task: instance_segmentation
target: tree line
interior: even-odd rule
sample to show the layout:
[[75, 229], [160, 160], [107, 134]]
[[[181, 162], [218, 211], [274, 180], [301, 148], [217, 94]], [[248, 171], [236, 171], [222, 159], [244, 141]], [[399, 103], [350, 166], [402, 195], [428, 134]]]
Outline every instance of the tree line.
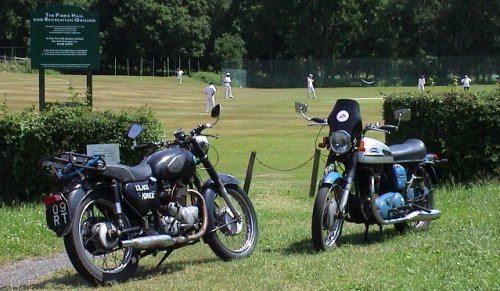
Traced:
[[15, 46], [29, 46], [29, 13], [52, 4], [71, 4], [100, 14], [100, 26], [101, 60], [110, 63], [113, 58], [124, 59], [131, 56], [163, 59], [167, 56], [185, 58], [192, 57], [200, 59], [204, 67], [218, 69], [222, 66], [241, 67], [243, 60], [306, 60], [368, 57], [379, 58], [387, 57], [396, 58], [432, 56], [498, 55], [500, 46], [500, 1], [489, 0], [261, 0], [66, 0], [2, 0], [0, 6], [0, 47]]

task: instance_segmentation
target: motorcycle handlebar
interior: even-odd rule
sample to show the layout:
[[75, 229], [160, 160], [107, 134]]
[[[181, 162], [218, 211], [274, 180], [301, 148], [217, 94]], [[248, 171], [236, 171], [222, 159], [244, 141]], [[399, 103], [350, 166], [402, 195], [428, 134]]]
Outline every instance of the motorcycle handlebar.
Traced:
[[134, 145], [130, 148], [133, 150], [137, 150], [149, 147], [151, 145], [149, 144], [140, 144], [138, 145]]
[[326, 120], [321, 118], [317, 118], [315, 117], [310, 119], [312, 120], [310, 121], [313, 121], [317, 123], [324, 124], [326, 123]]
[[192, 129], [190, 133], [190, 135], [199, 135], [203, 130], [207, 128], [211, 128], [212, 126], [212, 124], [208, 123], [204, 124], [200, 123], [198, 126], [198, 127]]
[[366, 125], [363, 131], [364, 132], [371, 130], [372, 131], [376, 131], [383, 132], [389, 134], [391, 133], [391, 131], [399, 129], [398, 128], [398, 127], [394, 125], [388, 125], [390, 124], [384, 125], [380, 125], [382, 126], [371, 124], [367, 124], [369, 125]]
[[[131, 146], [131, 150], [137, 150], [146, 148], [151, 147], [168, 147], [174, 145], [179, 145], [189, 140], [188, 136], [189, 137], [193, 137], [197, 135], [200, 135], [203, 130], [207, 128], [211, 128], [212, 124], [208, 123], [204, 124], [200, 123], [197, 128], [193, 128], [187, 135], [180, 129], [174, 133], [175, 139], [174, 141], [168, 141], [150, 142]], [[214, 136], [212, 137], [218, 138], [218, 136]]]
[[398, 128], [397, 126], [393, 125], [382, 125], [384, 126], [380, 126], [380, 129], [388, 131], [397, 130]]
[[157, 142], [149, 142], [144, 144], [134, 145], [130, 148], [133, 150], [138, 150], [154, 146], [155, 147], [165, 147], [170, 145], [174, 143], [173, 142], [165, 141], [161, 141]]

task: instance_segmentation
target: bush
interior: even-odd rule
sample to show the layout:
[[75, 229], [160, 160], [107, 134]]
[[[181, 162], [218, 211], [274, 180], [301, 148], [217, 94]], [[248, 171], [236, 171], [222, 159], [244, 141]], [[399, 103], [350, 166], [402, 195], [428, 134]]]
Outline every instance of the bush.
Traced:
[[42, 113], [36, 112], [33, 106], [21, 112], [9, 112], [4, 105], [0, 120], [0, 203], [5, 204], [10, 204], [38, 199], [45, 193], [53, 190], [54, 180], [44, 174], [39, 164], [40, 159], [55, 153], [63, 151], [73, 151], [86, 154], [86, 144], [113, 143], [119, 144], [122, 163], [131, 164], [141, 159], [143, 153], [130, 151], [131, 142], [123, 134], [131, 123], [137, 122], [143, 125], [144, 131], [139, 137], [138, 142], [149, 140], [159, 140], [162, 136], [163, 131], [159, 121], [153, 117], [151, 110], [147, 108], [141, 108], [135, 111], [125, 111], [114, 113], [110, 111], [94, 112], [89, 107], [82, 105], [67, 107], [54, 105]]
[[387, 142], [391, 144], [400, 142], [409, 137], [418, 138], [424, 141], [427, 147], [427, 151], [440, 154], [450, 161], [441, 167], [445, 178], [454, 179], [458, 182], [469, 182], [487, 177], [498, 177], [500, 173], [500, 163], [499, 159], [500, 145], [499, 125], [500, 121], [500, 90], [495, 90], [470, 93], [466, 92], [436, 93], [427, 92], [423, 93], [407, 92], [390, 94], [384, 101], [384, 118], [387, 123], [394, 123], [392, 115], [393, 110], [404, 107], [412, 109], [412, 121], [401, 125], [399, 131], [387, 136]]
[[193, 78], [196, 80], [203, 82], [207, 84], [210, 82], [214, 82], [212, 83], [216, 85], [220, 84], [221, 80], [221, 76], [219, 74], [210, 72], [196, 72], [191, 74], [192, 78]]

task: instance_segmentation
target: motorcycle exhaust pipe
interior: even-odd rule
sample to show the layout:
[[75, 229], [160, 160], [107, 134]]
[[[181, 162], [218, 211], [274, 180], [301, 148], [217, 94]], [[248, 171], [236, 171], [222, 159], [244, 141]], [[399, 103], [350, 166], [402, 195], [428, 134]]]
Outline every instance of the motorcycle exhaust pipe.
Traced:
[[386, 219], [381, 218], [377, 210], [375, 203], [376, 198], [375, 194], [371, 194], [371, 202], [372, 212], [378, 223], [378, 224], [383, 225], [400, 223], [404, 222], [425, 221], [433, 220], [439, 218], [441, 215], [441, 211], [434, 209], [427, 211], [421, 210], [417, 210], [410, 213], [405, 216], [400, 218], [390, 219], [384, 220]]
[[118, 246], [121, 248], [131, 247], [135, 249], [139, 249], [144, 250], [154, 248], [160, 248], [170, 246], [175, 244], [175, 239], [168, 235], [156, 235], [154, 236], [139, 237], [129, 240], [123, 240], [118, 243]]
[[159, 235], [149, 236], [134, 238], [130, 240], [122, 240], [118, 242], [118, 246], [121, 248], [131, 247], [137, 249], [145, 250], [150, 249], [167, 247], [176, 244], [188, 243], [188, 242], [196, 240], [202, 237], [206, 233], [208, 222], [208, 217], [206, 209], [206, 204], [204, 199], [202, 195], [198, 192], [192, 189], [188, 189], [189, 194], [197, 196], [200, 202], [200, 209], [202, 213], [202, 218], [201, 229], [194, 234], [186, 236], [175, 237], [175, 238], [165, 234]]
[[404, 222], [425, 221], [433, 220], [439, 218], [441, 215], [441, 211], [433, 209], [428, 212], [421, 210], [414, 211], [405, 216], [401, 218], [392, 219], [384, 220], [382, 219], [383, 223], [380, 224], [394, 224]]
[[403, 218], [408, 219], [406, 220], [410, 222], [417, 221], [427, 221], [436, 219], [440, 217], [441, 215], [441, 211], [434, 209], [429, 212], [421, 210], [415, 211], [409, 214], [405, 217]]

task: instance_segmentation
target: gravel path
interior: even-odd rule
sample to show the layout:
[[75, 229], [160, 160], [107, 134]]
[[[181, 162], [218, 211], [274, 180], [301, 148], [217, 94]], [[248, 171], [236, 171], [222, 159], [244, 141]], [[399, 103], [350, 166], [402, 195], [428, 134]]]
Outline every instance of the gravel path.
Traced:
[[49, 258], [26, 259], [12, 264], [8, 264], [0, 267], [0, 289], [7, 288], [14, 288], [32, 284], [36, 282], [38, 277], [51, 273], [62, 268], [72, 267], [66, 253], [62, 253]]

